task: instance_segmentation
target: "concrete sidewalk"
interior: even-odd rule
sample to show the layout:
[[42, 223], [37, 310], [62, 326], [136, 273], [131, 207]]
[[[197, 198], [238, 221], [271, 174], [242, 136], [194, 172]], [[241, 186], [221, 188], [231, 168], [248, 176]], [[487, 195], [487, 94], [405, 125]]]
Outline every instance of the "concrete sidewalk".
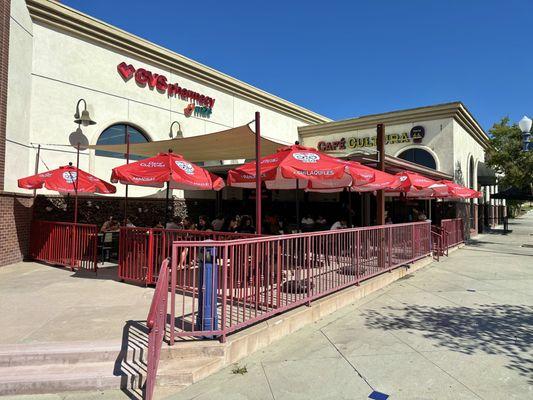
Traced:
[[232, 372], [233, 367], [227, 368], [169, 398], [174, 400], [189, 399], [365, 399], [375, 390], [389, 395], [391, 399], [533, 399], [533, 248], [521, 247], [522, 244], [533, 244], [533, 213], [511, 222], [512, 233], [505, 235], [498, 233], [480, 235], [468, 246], [454, 252], [447, 258], [403, 279], [347, 308], [272, 345], [240, 362], [247, 372], [241, 375]]

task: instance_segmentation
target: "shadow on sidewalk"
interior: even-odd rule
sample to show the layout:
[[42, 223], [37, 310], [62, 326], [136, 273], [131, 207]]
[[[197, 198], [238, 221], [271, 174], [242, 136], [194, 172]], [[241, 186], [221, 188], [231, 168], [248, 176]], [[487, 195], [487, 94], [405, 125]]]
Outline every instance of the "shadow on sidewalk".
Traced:
[[442, 347], [465, 354], [472, 354], [482, 352], [486, 354], [505, 356], [508, 361], [506, 367], [516, 371], [521, 375], [528, 378], [529, 383], [533, 385], [533, 360], [531, 356], [533, 349], [533, 307], [522, 305], [481, 305], [477, 308], [459, 307], [408, 306], [403, 308], [390, 307], [384, 308], [383, 312], [373, 310], [365, 311], [366, 327], [389, 331], [400, 330], [421, 332], [423, 337]]

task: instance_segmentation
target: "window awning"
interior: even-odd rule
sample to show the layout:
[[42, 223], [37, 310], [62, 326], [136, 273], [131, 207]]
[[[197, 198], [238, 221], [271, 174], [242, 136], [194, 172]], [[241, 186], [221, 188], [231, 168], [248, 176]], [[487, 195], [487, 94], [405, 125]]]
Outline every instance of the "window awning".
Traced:
[[477, 178], [478, 184], [483, 186], [492, 185], [496, 185], [497, 183], [497, 179], [496, 172], [485, 164], [486, 163], [480, 162], [478, 163], [477, 174]]
[[[189, 161], [195, 162], [217, 160], [255, 159], [255, 134], [248, 124], [238, 127], [229, 129], [213, 133], [188, 137], [142, 143], [138, 143], [130, 144], [130, 154], [149, 157], [156, 155], [161, 152], [167, 152], [170, 148], [175, 153], [180, 154]], [[281, 143], [262, 137], [261, 138], [261, 155], [264, 156], [270, 154], [275, 153], [279, 147], [288, 145], [288, 143]], [[121, 153], [126, 153], [126, 144], [118, 144], [116, 145], [89, 145], [90, 149], [107, 151]]]

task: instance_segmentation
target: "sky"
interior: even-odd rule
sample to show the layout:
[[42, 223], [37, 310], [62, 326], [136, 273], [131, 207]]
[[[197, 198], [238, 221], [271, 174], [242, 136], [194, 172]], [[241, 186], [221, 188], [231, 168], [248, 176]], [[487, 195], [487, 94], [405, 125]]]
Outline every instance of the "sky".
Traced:
[[533, 116], [533, 0], [355, 0], [349, 1], [279, 0], [205, 0], [199, 1], [153, 0], [149, 2], [137, 0], [61, 0], [65, 4], [113, 25], [334, 120], [461, 100], [486, 130], [506, 115], [515, 123], [524, 115]]

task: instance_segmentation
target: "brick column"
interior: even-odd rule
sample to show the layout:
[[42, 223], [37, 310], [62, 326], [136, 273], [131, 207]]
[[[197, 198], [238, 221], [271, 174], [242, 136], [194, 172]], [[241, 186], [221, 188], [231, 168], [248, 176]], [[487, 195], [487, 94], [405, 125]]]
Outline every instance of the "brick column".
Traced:
[[8, 76], [9, 48], [10, 24], [10, 0], [2, 0], [0, 4], [0, 192], [4, 189], [5, 154], [6, 142], [6, 130], [7, 108]]

